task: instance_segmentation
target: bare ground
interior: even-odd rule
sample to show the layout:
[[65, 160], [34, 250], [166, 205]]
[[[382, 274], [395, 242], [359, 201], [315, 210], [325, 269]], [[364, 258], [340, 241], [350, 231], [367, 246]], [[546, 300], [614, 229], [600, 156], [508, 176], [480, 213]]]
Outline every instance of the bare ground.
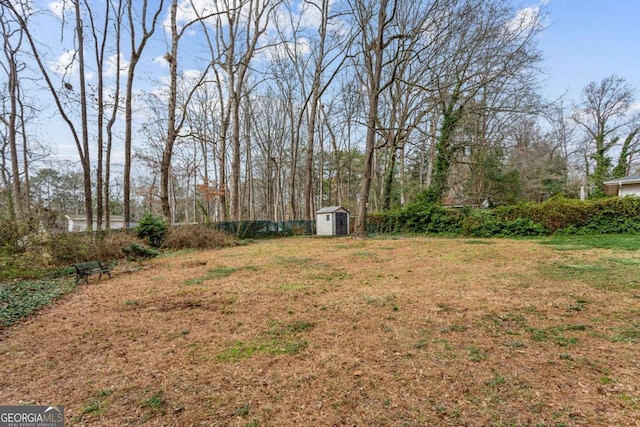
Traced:
[[0, 404], [36, 403], [64, 405], [67, 425], [266, 426], [521, 426], [627, 426], [640, 425], [640, 292], [635, 284], [601, 283], [585, 275], [558, 274], [560, 267], [592, 266], [596, 275], [600, 259], [622, 258], [621, 267], [637, 270], [638, 255], [601, 250], [561, 251], [532, 242], [503, 240], [477, 241], [418, 238], [391, 240], [292, 238], [257, 242], [250, 245], [205, 252], [175, 254], [148, 262], [141, 266], [120, 266], [112, 279], [92, 282], [17, 325], [0, 331]]

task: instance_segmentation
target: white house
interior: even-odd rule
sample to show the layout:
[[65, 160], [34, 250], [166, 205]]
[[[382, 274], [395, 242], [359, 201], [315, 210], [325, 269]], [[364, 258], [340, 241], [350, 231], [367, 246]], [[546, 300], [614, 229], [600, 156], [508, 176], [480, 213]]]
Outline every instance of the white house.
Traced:
[[603, 182], [603, 190], [605, 194], [610, 196], [615, 195], [622, 197], [631, 195], [640, 197], [640, 175], [632, 175], [620, 178]]
[[326, 207], [321, 209], [316, 212], [316, 234], [326, 236], [346, 236], [349, 234], [350, 226], [350, 215], [348, 211], [342, 207], [338, 206], [332, 206], [330, 207]]
[[[83, 216], [74, 216], [72, 217], [65, 215], [68, 221], [68, 231], [71, 232], [86, 231], [87, 229], [86, 218]], [[110, 216], [110, 229], [121, 229], [124, 225], [124, 221], [123, 217], [119, 216]], [[93, 230], [97, 230], [97, 223], [95, 218], [93, 221]], [[135, 224], [131, 224], [132, 226]]]

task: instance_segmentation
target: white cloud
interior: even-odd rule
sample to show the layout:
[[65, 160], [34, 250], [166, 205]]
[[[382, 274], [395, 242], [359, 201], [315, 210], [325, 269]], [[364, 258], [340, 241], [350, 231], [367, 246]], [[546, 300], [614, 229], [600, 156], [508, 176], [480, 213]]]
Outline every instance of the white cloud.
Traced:
[[[197, 19], [201, 17], [209, 15], [216, 12], [226, 10], [224, 1], [220, 0], [180, 0], [178, 3], [176, 18], [177, 23], [179, 27]], [[170, 32], [170, 9], [169, 9], [163, 22], [163, 26], [167, 32]], [[190, 31], [186, 34], [193, 35], [197, 33], [194, 31]]]
[[187, 69], [182, 72], [183, 77], [186, 82], [193, 83], [197, 83], [202, 76], [203, 73], [202, 70], [191, 69]]
[[640, 113], [640, 102], [636, 102], [636, 103], [631, 104], [630, 108], [630, 112], [633, 113]]
[[520, 9], [514, 18], [509, 21], [506, 29], [509, 34], [517, 34], [527, 32], [539, 24], [539, 19], [540, 7], [525, 7], [527, 8]]
[[77, 70], [76, 50], [67, 50], [62, 54], [57, 57], [56, 60], [49, 63], [49, 69], [54, 72], [58, 74], [64, 74], [66, 75], [75, 74]]
[[271, 46], [264, 50], [264, 54], [267, 60], [272, 61], [278, 59], [288, 59], [290, 55], [296, 57], [303, 57], [309, 54], [311, 50], [311, 45], [308, 39], [304, 38], [300, 38], [294, 43], [290, 42], [286, 42]]
[[[117, 66], [117, 56], [114, 54], [107, 58], [104, 71], [104, 77], [115, 77], [118, 71]], [[119, 71], [121, 76], [126, 74], [128, 67], [129, 63], [124, 58], [123, 54], [120, 54], [120, 69]]]
[[166, 55], [161, 55], [154, 58], [153, 57], [153, 62], [159, 65], [160, 65], [161, 68], [169, 68], [169, 63], [166, 58]]
[[300, 5], [300, 10], [299, 10], [301, 21], [304, 27], [309, 28], [319, 28], [322, 22], [322, 13], [319, 7], [314, 5], [309, 2], [301, 2]]
[[47, 9], [51, 12], [57, 17], [62, 19], [65, 12], [71, 9], [73, 7], [65, 0], [58, 0], [56, 1], [52, 1], [47, 4]]
[[540, 0], [540, 2], [536, 5], [523, 8], [518, 11], [515, 17], [508, 22], [506, 26], [506, 31], [510, 34], [515, 35], [527, 33], [535, 29], [539, 29], [544, 24], [543, 20], [544, 16], [543, 7], [547, 5], [552, 0]]
[[[71, 85], [78, 81], [79, 71], [77, 53], [75, 50], [68, 50], [57, 57], [55, 61], [49, 61], [48, 66], [49, 70], [59, 75], [69, 77]], [[94, 81], [96, 77], [96, 74], [88, 69], [85, 69], [85, 77], [86, 81]]]

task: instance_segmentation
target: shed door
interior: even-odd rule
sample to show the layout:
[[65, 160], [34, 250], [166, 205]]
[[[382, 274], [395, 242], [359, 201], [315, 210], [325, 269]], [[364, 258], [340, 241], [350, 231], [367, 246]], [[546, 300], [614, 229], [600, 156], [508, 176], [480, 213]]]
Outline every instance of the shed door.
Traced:
[[347, 214], [343, 212], [335, 212], [335, 219], [336, 222], [335, 227], [335, 234], [338, 236], [344, 236], [348, 235], [348, 225]]

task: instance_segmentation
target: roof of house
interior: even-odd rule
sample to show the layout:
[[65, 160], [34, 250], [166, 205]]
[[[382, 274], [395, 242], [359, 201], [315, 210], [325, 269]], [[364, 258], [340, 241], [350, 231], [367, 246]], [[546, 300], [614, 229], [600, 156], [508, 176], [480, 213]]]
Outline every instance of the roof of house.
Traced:
[[630, 175], [628, 176], [627, 176], [616, 179], [603, 182], [604, 185], [623, 184], [627, 184], [640, 183], [640, 175]]
[[346, 211], [348, 214], [348, 211], [344, 208], [340, 206], [328, 206], [330, 207], [325, 207], [320, 209], [316, 211], [316, 214], [320, 214], [333, 213], [337, 211], [342, 210]]

